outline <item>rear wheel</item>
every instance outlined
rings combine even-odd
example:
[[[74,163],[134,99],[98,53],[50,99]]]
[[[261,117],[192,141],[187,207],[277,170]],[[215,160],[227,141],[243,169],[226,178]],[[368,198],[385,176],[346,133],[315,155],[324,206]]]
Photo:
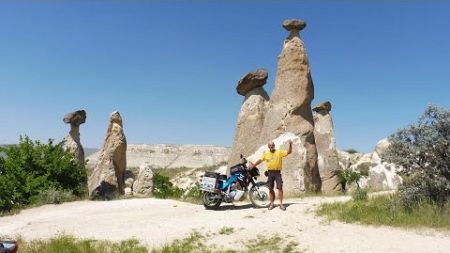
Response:
[[[211,210],[217,210],[220,205],[222,201],[221,195],[218,193],[206,192],[202,192],[201,196],[202,202],[205,208]]]
[[[252,188],[249,193],[249,197],[251,202],[255,207],[264,208],[268,207],[270,203],[269,192],[269,188],[267,184],[265,183],[259,183],[252,187]]]

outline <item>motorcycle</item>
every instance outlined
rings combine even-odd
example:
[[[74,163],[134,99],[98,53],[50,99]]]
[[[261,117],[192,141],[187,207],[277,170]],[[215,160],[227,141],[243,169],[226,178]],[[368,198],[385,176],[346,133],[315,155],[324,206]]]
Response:
[[[259,169],[255,167],[249,171],[247,167],[247,161],[241,154],[241,161],[239,164],[235,165],[230,168],[230,177],[214,172],[206,172],[201,178],[200,183],[201,199],[203,204],[206,209],[210,209],[217,210],[222,202],[223,201],[229,203],[236,201],[242,200],[247,192],[247,194],[251,202],[255,207],[264,208],[268,207],[270,203],[269,198],[269,189],[267,183],[268,182],[256,181],[259,175]]]
[[[0,253],[16,253],[18,249],[18,245],[16,241],[0,241]]]

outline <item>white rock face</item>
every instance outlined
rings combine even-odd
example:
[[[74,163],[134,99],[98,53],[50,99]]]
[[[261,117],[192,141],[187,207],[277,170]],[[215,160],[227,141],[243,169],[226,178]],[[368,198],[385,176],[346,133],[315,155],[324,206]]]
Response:
[[[363,177],[360,181],[360,186],[375,190],[396,190],[402,182],[402,178],[398,174],[400,168],[393,164],[382,162],[381,155],[389,145],[388,139],[383,139],[377,143],[374,152],[365,154],[358,153],[352,154],[342,151],[338,151],[340,164],[343,169],[359,170],[360,168],[368,166],[369,170],[369,177]]]
[[[152,167],[148,164],[143,163],[140,167],[139,173],[135,181],[134,180],[132,191],[133,189],[133,195],[140,196],[147,196],[152,194],[153,188],[153,172]]]
[[[287,132],[274,139],[273,140],[276,149],[283,149],[288,150],[288,141],[293,140],[292,153],[283,159],[283,170],[282,168],[283,188],[284,192],[288,194],[292,194],[297,193],[301,191],[305,191],[305,187],[303,177],[303,170],[299,169],[304,167],[306,163],[307,159],[306,155],[307,155],[306,149],[300,138],[295,134],[291,132]],[[246,159],[251,162],[255,162],[262,157],[263,153],[268,150],[267,145],[262,145],[250,156]],[[257,166],[259,167],[261,175],[260,180],[266,180],[263,174],[267,169],[265,162],[264,162]]]
[[[186,171],[179,174],[174,178],[171,181],[174,185],[180,188],[184,189],[188,189],[193,186],[195,185],[195,183],[199,182],[201,176],[204,175],[205,171],[204,169],[190,169]],[[210,170],[221,174],[226,174],[227,170],[227,165],[222,165],[224,166],[217,167],[216,169]]]
[[[149,164],[152,168],[177,168],[181,167],[192,168],[198,168],[208,166],[212,166],[227,162],[230,152],[230,148],[208,145],[184,145],[162,144],[128,144],[127,149],[127,164],[129,168],[138,167],[145,163]],[[92,166],[98,159],[99,152],[97,152],[88,157],[88,165]]]

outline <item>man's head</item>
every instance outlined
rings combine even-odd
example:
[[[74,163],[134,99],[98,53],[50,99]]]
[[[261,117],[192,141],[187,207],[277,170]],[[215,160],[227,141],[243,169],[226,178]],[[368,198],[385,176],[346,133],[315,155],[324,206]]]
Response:
[[[268,147],[271,152],[275,152],[275,145],[273,141],[271,141],[268,143]]]

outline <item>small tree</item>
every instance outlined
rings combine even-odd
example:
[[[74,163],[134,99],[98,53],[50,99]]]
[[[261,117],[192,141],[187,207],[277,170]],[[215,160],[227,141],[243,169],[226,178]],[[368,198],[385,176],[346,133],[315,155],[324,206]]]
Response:
[[[20,139],[19,145],[12,145],[5,147],[0,147],[0,162],[0,211],[5,211],[15,207],[30,204],[33,198],[45,191],[51,189],[59,191],[69,191],[76,195],[80,196],[85,192],[86,178],[86,170],[74,158],[72,154],[68,153],[63,146],[63,142],[55,144],[50,139],[48,144],[43,144],[38,141],[32,141],[26,136]]]
[[[408,205],[415,203],[423,199],[430,199],[439,204],[443,204],[450,199],[450,109],[439,108],[435,106],[429,106],[416,123],[398,131],[389,138],[391,144],[383,155],[383,159],[388,162],[393,163],[402,167],[400,174],[404,177],[404,183],[399,189],[402,201]]]

